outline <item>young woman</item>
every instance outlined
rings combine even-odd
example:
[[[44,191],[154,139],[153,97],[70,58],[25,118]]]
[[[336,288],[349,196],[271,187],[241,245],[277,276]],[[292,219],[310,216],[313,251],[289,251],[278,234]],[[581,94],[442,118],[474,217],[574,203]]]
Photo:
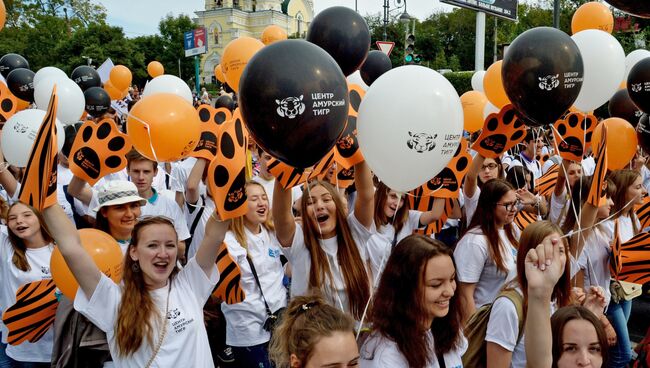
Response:
[[[466,221],[468,225],[471,222],[479,200],[482,186],[488,181],[494,179],[504,179],[504,169],[500,158],[485,158],[478,152],[474,157],[469,169],[465,177],[465,181],[463,187],[464,202]]]
[[[621,244],[629,240],[641,231],[639,221],[636,216],[634,209],[635,205],[643,203],[643,197],[647,195],[641,175],[637,172],[632,170],[618,170],[611,173],[609,177],[616,187],[616,191],[613,197],[612,218],[604,223],[605,232],[607,239],[614,239],[617,235]],[[607,315],[617,333],[617,344],[610,349],[610,368],[625,368],[632,358],[632,353],[627,324],[631,311],[632,300],[621,300],[617,302],[612,299],[607,310]]]
[[[480,306],[492,302],[506,282],[516,278],[516,269],[515,260],[517,255],[518,241],[518,232],[512,223],[520,202],[513,187],[508,183],[499,179],[494,179],[485,183],[482,187],[475,215],[472,219],[467,231],[459,241],[454,253],[460,282],[459,291],[462,300],[463,320],[466,321]]]
[[[229,222],[222,222],[213,217],[207,225],[204,241],[196,255],[180,272],[176,264],[178,253],[178,237],[172,223],[163,217],[144,218],[134,227],[124,264],[123,285],[118,285],[101,273],[88,254],[83,250],[76,230],[57,204],[43,211],[45,218],[66,262],[80,286],[75,299],[75,308],[107,334],[111,354],[116,366],[128,367],[178,366],[214,367],[204,325],[202,308],[219,278],[215,261]]]
[[[298,296],[293,298],[286,310],[272,338],[270,346],[270,356],[276,367],[281,368],[309,368],[324,367],[341,368],[358,366],[359,354],[354,333],[354,322],[350,316],[331,306],[319,296]]]
[[[535,194],[535,183],[531,171],[524,166],[515,166],[508,169],[505,180],[509,182],[516,190],[519,199],[521,199],[521,206],[520,210],[528,212],[534,215],[541,220],[548,212],[546,200],[542,197]]]
[[[332,305],[352,315],[359,322],[370,295],[371,277],[366,269],[367,263],[366,243],[374,231],[373,214],[374,189],[369,168],[365,162],[355,165],[355,185],[358,193],[353,212],[346,217],[344,206],[337,191],[328,183],[320,181],[312,181],[307,185],[301,200],[302,225],[295,223],[291,208],[291,190],[285,190],[277,184],[274,189],[273,214],[277,238],[292,266],[291,295],[295,296],[307,294],[311,289],[321,293]]]
[[[583,174],[581,163],[573,161],[563,160],[560,168],[559,168],[557,181],[550,199],[549,220],[561,227],[567,215],[572,211],[570,194],[567,193],[567,188],[572,189],[580,179]]]
[[[525,341],[525,334],[519,330],[519,324],[526,320],[526,314],[524,309],[523,321],[519,321],[516,307],[510,299],[501,296],[493,302],[486,333],[487,349],[487,366],[497,368],[526,368],[526,357],[524,345]],[[540,221],[528,225],[522,233],[520,238],[517,259],[517,280],[510,283],[506,287],[515,289],[522,297],[522,306],[528,305],[528,281],[525,274],[524,261],[528,250],[533,249],[548,236],[561,237],[561,229],[548,221]],[[567,262],[563,274],[554,287],[551,297],[555,308],[565,306],[569,303],[570,289],[570,277],[569,263]]]
[[[561,368],[584,367],[600,368],[607,366],[608,358],[606,334],[598,318],[586,308],[578,306],[570,306],[558,309],[549,322],[551,296],[558,281],[565,273],[566,253],[563,242],[555,236],[548,236],[534,249],[529,249],[525,259],[525,271],[528,282],[528,294],[527,317],[525,324],[527,368]]]
[[[246,296],[243,302],[235,304],[222,303],[221,308],[226,320],[226,343],[232,347],[236,365],[243,367],[261,367],[270,368],[271,364],[268,357],[268,343],[272,334],[265,327],[265,323],[269,317],[269,313],[276,313],[287,305],[287,295],[283,283],[284,269],[280,259],[281,249],[272,241],[273,229],[270,219],[268,199],[263,186],[257,182],[251,181],[246,184],[246,192],[248,204],[248,212],[243,216],[233,219],[225,236],[225,243],[231,256],[238,264],[241,271],[241,284]]]
[[[445,198],[435,198],[431,211],[423,212],[409,209],[409,203],[407,198],[399,193],[390,189],[383,183],[379,183],[375,192],[374,222],[377,227],[377,231],[370,239],[367,246],[374,277],[377,281],[393,247],[404,238],[412,234],[417,229],[423,227],[440,218],[444,212]],[[460,212],[459,206],[454,207]],[[458,212],[455,217],[461,217]]]
[[[461,313],[459,297],[456,293],[457,279],[451,249],[439,241],[420,235],[412,235],[399,242],[391,254],[374,297],[370,318],[373,328],[373,332],[361,348],[361,367],[403,367],[426,368],[456,367],[462,365],[461,357],[465,350],[467,343],[461,331]]]
[[[50,268],[50,259],[54,246],[46,225],[40,212],[28,205],[21,202],[15,202],[9,209],[7,219],[7,231],[0,232],[0,277],[1,281],[0,286],[1,309],[5,312],[16,303],[16,293],[20,288],[33,282],[51,279]],[[17,345],[7,344],[6,353],[13,367],[49,367],[52,355],[53,337],[53,329],[50,327],[41,338],[34,342],[25,341]],[[7,327],[3,324],[2,338],[4,343],[7,343],[8,333]]]

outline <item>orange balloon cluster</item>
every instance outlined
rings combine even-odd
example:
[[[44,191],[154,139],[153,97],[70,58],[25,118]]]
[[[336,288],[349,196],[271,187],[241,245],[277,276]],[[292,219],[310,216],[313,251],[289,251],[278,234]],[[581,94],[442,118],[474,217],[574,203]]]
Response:
[[[128,94],[128,90],[131,84],[132,80],[132,74],[128,67],[121,65],[115,65],[111,70],[109,76],[109,80],[104,83],[104,88],[112,100],[116,100],[125,98]]]
[[[286,40],[288,36],[286,31],[276,25],[270,25],[265,28],[261,36],[261,40],[264,45],[268,45],[272,43],[277,41]]]
[[[101,272],[111,279],[116,283],[120,282],[122,278],[122,267],[124,260],[124,256],[116,240],[108,234],[102,231],[94,229],[79,229],[79,234],[83,248],[91,257]],[[58,247],[55,248],[51,256],[50,264],[51,274],[55,284],[60,291],[70,300],[74,300],[79,285],[66,263]]]
[[[224,73],[226,81],[231,88],[236,92],[238,92],[239,82],[245,67],[254,54],[264,47],[264,44],[260,41],[254,38],[248,37],[240,37],[230,42],[224,49],[221,65]]]
[[[635,128],[628,122],[620,118],[610,118],[603,121],[596,127],[592,136],[592,152],[598,152],[602,134],[603,126],[607,126],[607,140],[606,144],[607,150],[607,166],[609,170],[616,170],[625,168],[633,158],[636,152],[638,142]]]
[[[590,2],[584,4],[577,9],[573,16],[571,24],[572,32],[574,34],[584,30],[593,29],[604,31],[611,34],[614,27],[614,18],[612,13],[608,7],[605,4],[597,2]]]
[[[194,149],[198,143],[201,132],[201,122],[197,110],[182,97],[169,93],[156,93],[142,98],[132,107],[127,122],[127,131],[132,141],[134,148],[144,156],[154,161],[165,162],[176,161],[188,156]]]
[[[486,96],[482,92],[476,91],[468,91],[461,96],[460,98],[463,109],[464,117],[464,130],[465,130],[471,133],[475,132],[482,128],[484,124],[484,119],[483,117],[484,109],[488,101]]]
[[[503,61],[501,60],[492,64],[485,73],[483,83],[485,94],[490,103],[491,103],[499,109],[506,105],[511,103],[505,91],[503,84],[501,71]]]
[[[164,74],[164,68],[162,64],[157,61],[153,61],[148,64],[147,69],[149,75],[153,78]]]

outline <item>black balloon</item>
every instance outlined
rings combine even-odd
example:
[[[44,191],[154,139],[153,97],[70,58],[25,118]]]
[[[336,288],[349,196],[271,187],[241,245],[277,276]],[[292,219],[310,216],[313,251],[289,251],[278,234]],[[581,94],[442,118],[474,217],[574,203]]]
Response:
[[[615,93],[613,97],[610,100],[608,106],[609,113],[611,117],[615,117],[623,119],[627,121],[634,126],[636,126],[640,117],[644,114],[639,110],[630,98],[627,89],[621,89]]]
[[[629,73],[627,81],[627,89],[630,97],[636,106],[642,111],[646,113],[650,113],[650,57],[643,59],[636,63]]]
[[[392,69],[392,63],[390,59],[386,54],[378,50],[374,50],[369,52],[367,57],[360,69],[360,74],[364,82],[369,86],[378,78],[383,74],[388,71]]]
[[[34,102],[34,90],[33,81],[35,73],[28,69],[22,68],[18,68],[11,71],[6,78],[7,85],[9,89],[17,98],[30,102]]]
[[[329,53],[339,65],[345,76],[350,75],[362,65],[368,53],[370,46],[370,32],[366,22],[360,15],[350,8],[339,6],[335,6],[326,9],[320,12],[312,21],[309,27],[306,40],[319,46]]]
[[[9,73],[13,70],[18,68],[22,68],[29,69],[29,64],[26,59],[22,56],[14,53],[10,53],[4,55],[0,60],[0,74],[6,79]]]
[[[649,115],[645,113],[641,118],[636,128],[637,136],[639,145],[646,153],[650,153],[650,128]]]
[[[97,71],[93,68],[89,66],[82,65],[74,69],[71,75],[71,79],[84,91],[90,88],[95,87],[101,87],[102,85],[101,79]]]
[[[103,114],[108,110],[111,104],[111,99],[109,95],[103,88],[99,87],[91,87],[84,91],[85,104],[85,108],[88,113],[95,117],[101,116]]]
[[[270,44],[259,51],[249,62],[241,77],[239,93],[239,107],[243,118],[254,139],[264,150],[287,164],[299,168],[306,168],[315,164],[334,146],[345,126],[347,120],[349,101],[346,79],[332,57],[319,47],[303,40],[287,40]]]
[[[232,88],[227,84],[229,83],[224,83],[222,86],[225,92],[228,93],[234,93],[234,89],[233,91]]]
[[[645,18],[650,18],[650,2],[647,0],[605,0],[610,4],[615,7],[621,10],[630,14]]]
[[[582,58],[578,47],[572,39],[565,33],[554,28],[546,27],[539,27],[527,31],[518,36],[509,47],[505,55],[502,67],[502,78],[506,93],[526,124],[530,126],[541,126],[553,123],[559,118],[572,106],[578,95],[582,86],[584,70]]]
[[[230,95],[224,94],[216,99],[215,104],[215,108],[220,108],[222,107],[232,111],[235,109],[235,102]]]

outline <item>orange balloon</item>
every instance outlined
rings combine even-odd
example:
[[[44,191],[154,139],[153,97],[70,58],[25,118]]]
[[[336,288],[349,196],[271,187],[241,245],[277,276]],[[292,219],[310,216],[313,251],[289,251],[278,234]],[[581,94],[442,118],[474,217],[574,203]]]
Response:
[[[502,59],[492,64],[485,73],[483,82],[485,94],[490,103],[500,109],[504,106],[511,103],[506,93],[503,85],[501,72],[502,66]]]
[[[16,97],[17,110],[15,111],[21,111],[26,109],[30,106],[30,102],[20,99]]]
[[[230,42],[224,49],[221,65],[225,76],[226,81],[231,88],[236,92],[238,92],[239,83],[241,75],[248,62],[258,50],[264,47],[264,44],[259,40],[249,37],[240,37]]]
[[[147,69],[149,75],[153,78],[164,74],[164,68],[162,64],[157,61],[153,61],[148,64]]]
[[[189,155],[197,145],[201,134],[201,122],[197,110],[183,98],[177,95],[168,93],[158,93],[144,97],[133,106],[127,120],[127,131],[132,141],[134,148],[144,156],[152,160],[162,162],[176,161]]]
[[[5,5],[3,0],[0,0],[0,30],[2,30],[5,24],[6,20],[6,10]]]
[[[464,130],[472,133],[477,131],[483,127],[484,123],[483,115],[484,109],[488,101],[486,96],[482,92],[476,91],[468,91],[461,96],[460,99],[462,104],[464,116]]]
[[[104,87],[103,87],[108,94],[111,99],[112,100],[116,100],[121,99],[121,96],[122,92],[112,84],[111,80],[110,79],[104,83]]]
[[[80,229],[78,231],[82,245],[85,250],[91,257],[101,272],[118,284],[122,278],[122,269],[124,260],[124,256],[116,240],[108,234],[102,231],[94,229]],[[55,284],[60,291],[70,300],[74,300],[78,287],[78,283],[66,263],[58,247],[55,248],[51,256],[50,265],[51,274]]]
[[[614,18],[612,13],[606,5],[598,2],[590,2],[584,4],[577,9],[573,16],[571,24],[572,33],[574,34],[587,29],[597,29],[611,34],[614,27]]]
[[[130,70],[126,66],[122,65],[116,65],[111,69],[110,74],[110,80],[113,85],[120,90],[128,89],[130,87],[132,80],[132,74]]]
[[[592,136],[592,152],[598,152],[600,143],[603,125],[607,127],[607,166],[609,170],[616,170],[626,168],[636,153],[638,141],[635,129],[630,123],[623,119],[619,118],[608,118],[597,125]]]
[[[216,79],[221,83],[225,83],[225,77],[222,68],[221,64],[220,64],[215,67],[214,71]]]
[[[286,31],[276,25],[271,25],[266,27],[263,31],[261,36],[261,40],[264,45],[268,45],[272,43],[277,41],[286,40],[288,36]]]

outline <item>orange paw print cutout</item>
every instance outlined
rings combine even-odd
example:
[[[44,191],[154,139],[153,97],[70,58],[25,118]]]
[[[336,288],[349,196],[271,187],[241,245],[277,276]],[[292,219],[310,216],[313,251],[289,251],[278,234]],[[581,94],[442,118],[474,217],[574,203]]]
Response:
[[[219,132],[216,155],[210,164],[208,170],[208,183],[219,214],[223,220],[234,218],[244,215],[247,211],[245,190],[246,180],[246,169],[248,132],[245,127],[238,110],[236,110],[233,119],[226,121]]]
[[[592,115],[586,115],[582,113],[568,113],[563,120],[558,120],[554,125],[554,136],[560,156],[564,159],[574,161],[581,161],[586,151],[591,146],[591,138],[594,130],[598,122],[596,117]]]
[[[219,131],[225,122],[232,119],[232,114],[227,108],[215,108],[206,104],[204,104],[197,107],[202,129],[199,141],[196,147],[190,156],[198,158],[203,158],[209,161],[213,160],[217,153],[218,148],[217,145]]]
[[[17,103],[17,99],[9,90],[5,83],[0,83],[0,130],[5,122],[17,112],[18,107]]]
[[[9,331],[7,338],[8,343],[12,345],[18,345],[26,341],[33,343],[36,342],[50,329],[54,322],[58,301],[55,294],[56,287],[52,278],[29,283],[22,286],[16,291],[16,301],[14,305],[6,309],[3,314],[3,321]]]
[[[506,105],[497,113],[490,114],[485,121],[484,126],[480,135],[476,142],[472,146],[472,148],[486,158],[496,158],[520,142],[525,138],[526,130],[525,126],[522,120],[518,118],[516,111],[512,105]]]
[[[129,137],[119,131],[115,123],[112,119],[104,119],[95,124],[93,121],[87,121],[80,127],[71,149],[71,154],[69,159],[70,165],[70,169],[75,175],[84,180],[91,185],[94,185],[98,180],[107,175],[118,171],[126,167],[127,162],[125,156],[131,149],[132,145]]]
[[[363,155],[358,145],[357,132],[357,119],[359,106],[366,92],[360,86],[353,84],[348,84],[348,90],[350,103],[347,122],[345,128],[335,146],[335,160],[346,169],[349,169],[356,164],[364,160]]]
[[[443,170],[438,174],[420,187],[421,190],[415,195],[422,196],[434,196],[440,198],[458,198],[461,184],[468,170],[472,159],[471,155],[467,152],[468,144],[467,140],[462,138],[460,143],[454,156]]]

